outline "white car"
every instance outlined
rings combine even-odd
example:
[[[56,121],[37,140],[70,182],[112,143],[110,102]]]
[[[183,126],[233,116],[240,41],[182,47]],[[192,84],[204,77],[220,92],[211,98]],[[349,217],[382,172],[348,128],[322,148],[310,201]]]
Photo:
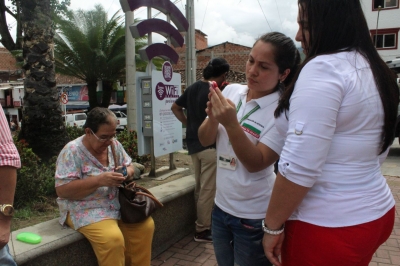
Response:
[[[88,116],[84,113],[75,113],[71,114],[63,115],[64,122],[65,122],[67,126],[83,127],[84,123],[85,124],[87,117]]]
[[[124,130],[127,126],[127,115],[124,113],[120,111],[113,111],[117,118],[117,130]]]

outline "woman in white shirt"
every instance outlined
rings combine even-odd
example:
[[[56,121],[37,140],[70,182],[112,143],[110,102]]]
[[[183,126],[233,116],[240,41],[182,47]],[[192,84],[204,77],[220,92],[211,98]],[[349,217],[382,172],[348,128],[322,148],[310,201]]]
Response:
[[[246,71],[247,85],[233,84],[226,87],[221,94],[220,89],[211,90],[206,110],[208,117],[199,128],[199,140],[204,147],[216,142],[217,146],[217,169],[215,206],[212,215],[212,234],[214,249],[218,265],[227,266],[239,265],[244,266],[267,266],[271,265],[264,254],[262,244],[263,232],[261,226],[261,221],[265,214],[275,178],[273,164],[278,158],[284,140],[275,129],[273,113],[277,106],[280,93],[284,82],[290,81],[293,73],[299,62],[299,54],[292,40],[281,33],[273,32],[261,36],[253,46],[246,64]]]
[[[398,102],[399,98],[394,76],[380,57],[373,44],[359,0],[299,0],[298,31],[295,39],[301,42],[306,58],[294,80],[282,96],[275,114],[277,130],[286,138],[279,162],[279,170],[264,223],[264,252],[274,265],[290,266],[294,265],[355,266],[368,265],[376,249],[389,237],[394,224],[395,202],[388,186],[380,170],[379,155],[385,152],[393,141]],[[277,259],[281,255],[282,264]]]

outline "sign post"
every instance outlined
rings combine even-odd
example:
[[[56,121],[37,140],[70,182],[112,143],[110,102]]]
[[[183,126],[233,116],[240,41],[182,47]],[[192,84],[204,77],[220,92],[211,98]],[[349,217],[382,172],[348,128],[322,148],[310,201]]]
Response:
[[[180,121],[176,119],[176,118],[171,110],[172,105],[181,93],[181,75],[178,73],[173,73],[171,64],[167,61],[163,63],[162,71],[152,70],[152,86],[153,126],[154,150],[155,158],[182,149],[182,126]]]
[[[66,116],[66,109],[66,105],[68,102],[68,94],[65,92],[64,91],[61,95],[60,100],[63,106],[63,111],[65,116]],[[66,117],[65,118],[65,125],[67,125],[67,121]]]

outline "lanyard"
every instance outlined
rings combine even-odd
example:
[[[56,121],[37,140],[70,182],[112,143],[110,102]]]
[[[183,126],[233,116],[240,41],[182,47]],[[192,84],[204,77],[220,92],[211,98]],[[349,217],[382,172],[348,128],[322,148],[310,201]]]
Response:
[[[252,114],[259,109],[260,109],[260,106],[258,105],[256,106],[245,115],[243,116],[239,122],[239,124],[243,124],[241,123],[245,120]],[[236,112],[237,114],[240,109],[242,105],[242,101],[241,98],[236,109]]]

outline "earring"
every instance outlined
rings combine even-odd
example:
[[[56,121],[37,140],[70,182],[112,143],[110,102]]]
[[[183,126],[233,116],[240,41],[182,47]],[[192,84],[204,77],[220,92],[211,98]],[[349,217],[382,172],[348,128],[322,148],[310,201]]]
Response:
[[[279,80],[279,85],[278,85],[280,90],[283,91],[285,88],[285,86],[281,80]]]

